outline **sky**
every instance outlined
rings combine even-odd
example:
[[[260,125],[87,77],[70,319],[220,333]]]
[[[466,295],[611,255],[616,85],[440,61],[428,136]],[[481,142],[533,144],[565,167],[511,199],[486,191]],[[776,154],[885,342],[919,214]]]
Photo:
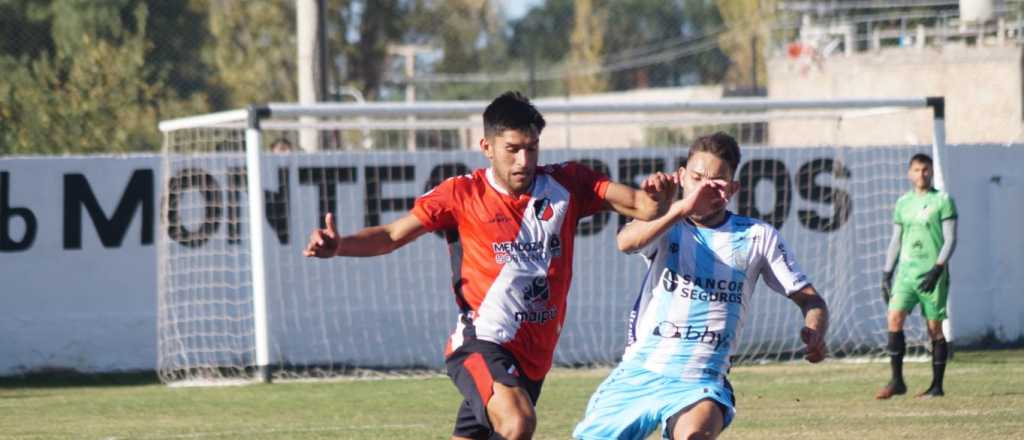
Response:
[[[506,12],[508,19],[513,20],[522,17],[531,8],[539,4],[543,3],[543,0],[507,0],[500,3]]]

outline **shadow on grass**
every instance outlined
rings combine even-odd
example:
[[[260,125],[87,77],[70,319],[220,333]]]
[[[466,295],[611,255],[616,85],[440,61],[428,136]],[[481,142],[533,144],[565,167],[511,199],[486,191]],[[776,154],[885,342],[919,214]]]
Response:
[[[154,385],[161,383],[154,371],[142,371],[103,373],[85,373],[70,369],[41,369],[17,375],[0,377],[0,389],[47,388],[129,386]]]

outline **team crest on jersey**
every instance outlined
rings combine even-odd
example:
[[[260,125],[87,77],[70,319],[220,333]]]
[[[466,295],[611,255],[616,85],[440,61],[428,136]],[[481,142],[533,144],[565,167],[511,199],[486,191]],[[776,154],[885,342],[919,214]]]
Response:
[[[733,249],[733,267],[737,270],[741,272],[746,272],[748,268],[749,264],[750,252],[751,254],[750,247],[741,245]]]
[[[550,200],[546,198],[535,200],[533,204],[535,217],[539,220],[546,221],[550,220],[553,217],[554,213]]]
[[[927,205],[922,206],[922,207],[918,214],[918,220],[921,221],[927,221],[931,213],[931,209],[929,209],[929,205],[925,204]]]

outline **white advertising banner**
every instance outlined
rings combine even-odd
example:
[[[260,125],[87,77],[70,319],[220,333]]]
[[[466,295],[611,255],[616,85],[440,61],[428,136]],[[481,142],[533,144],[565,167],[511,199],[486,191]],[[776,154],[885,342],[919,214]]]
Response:
[[[207,156],[163,172],[159,156],[0,158],[0,333],[0,375],[57,368],[92,372],[151,369],[157,364],[157,284],[198,286],[195,297],[180,297],[182,301],[203,301],[203,291],[232,292],[233,302],[210,305],[207,316],[191,316],[171,311],[161,324],[174,325],[189,318],[213,332],[236,332],[242,358],[252,343],[249,263],[244,163],[242,155]],[[265,155],[263,181],[267,220],[263,225],[267,255],[268,316],[272,364],[328,364],[394,367],[441,366],[444,340],[454,326],[457,310],[452,292],[451,264],[444,237],[428,235],[387,256],[309,260],[300,255],[311,229],[320,225],[325,212],[334,212],[341,234],[388,222],[406,213],[415,198],[444,178],[487,165],[480,152],[340,153]],[[799,262],[833,309],[832,349],[847,350],[884,344],[884,309],[878,297],[879,273],[891,229],[891,206],[906,188],[904,159],[924,148],[746,148],[736,177],[745,187],[729,206],[735,212],[764,219],[780,229]],[[574,277],[565,324],[555,361],[563,363],[613,362],[623,350],[627,317],[645,269],[642,259],[617,252],[614,235],[624,220],[607,212],[581,221],[576,239]],[[761,284],[751,300],[739,351],[792,351],[799,348],[800,314],[796,307]],[[621,182],[636,184],[653,171],[673,170],[685,161],[685,150],[671,149],[543,150],[541,162],[581,161]],[[972,181],[947,161],[947,182],[954,197],[1003,193]],[[985,263],[970,263],[962,247],[953,260],[953,299],[960,288],[956,276],[960,270],[984,270]],[[975,166],[998,169],[1003,156],[977,155]],[[960,338],[982,337],[992,327],[966,326]],[[1000,337],[1020,338],[1020,325],[999,325]],[[188,189],[187,196],[167,198],[161,191],[169,185]],[[166,278],[158,281],[158,245],[163,239],[169,246],[160,263]],[[998,307],[979,308],[967,312],[986,320]],[[1022,251],[1009,249],[999,255],[1020,258]],[[216,317],[232,318],[228,324],[214,322]]]

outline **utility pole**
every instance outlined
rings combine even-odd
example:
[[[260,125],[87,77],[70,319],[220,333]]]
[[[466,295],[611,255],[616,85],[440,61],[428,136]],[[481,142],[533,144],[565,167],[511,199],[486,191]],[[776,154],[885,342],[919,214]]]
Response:
[[[751,96],[762,96],[759,92],[758,85],[757,57],[759,48],[758,45],[758,32],[762,29],[762,25],[757,25],[754,29],[751,35],[751,64],[752,76],[751,83],[752,91]],[[756,1],[757,14],[759,17],[763,17],[761,1]]]
[[[389,55],[394,55],[404,57],[405,91],[405,102],[410,104],[415,102],[415,85],[413,81],[415,74],[415,61],[417,53],[425,53],[432,52],[433,48],[429,46],[419,45],[389,45],[387,49]],[[406,147],[408,151],[416,151],[415,129],[409,129],[407,134]],[[408,116],[407,121],[411,122],[415,120],[414,116]]]
[[[297,72],[298,96],[300,104],[314,104],[317,100],[317,84],[315,80],[316,60],[317,26],[319,22],[317,0],[296,0],[297,48]],[[320,142],[318,130],[313,129],[301,129],[299,133],[299,147],[305,151],[316,151],[320,149]],[[302,117],[299,122],[306,123],[315,122],[316,118]]]

